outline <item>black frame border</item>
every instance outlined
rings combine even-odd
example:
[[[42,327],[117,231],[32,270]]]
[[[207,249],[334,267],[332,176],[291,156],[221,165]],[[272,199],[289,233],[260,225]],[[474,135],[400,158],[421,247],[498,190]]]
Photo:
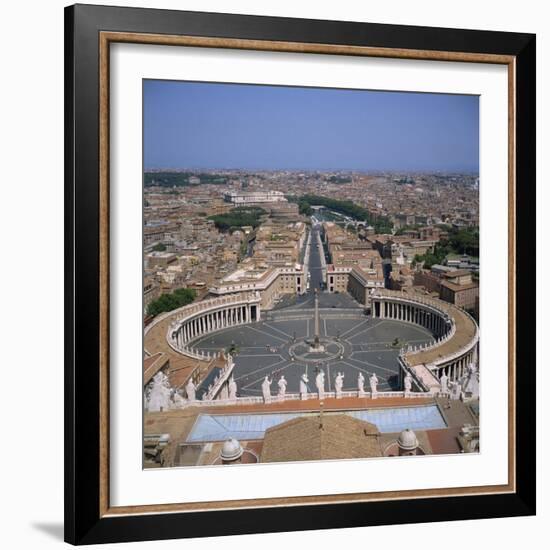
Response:
[[[536,37],[532,34],[240,15],[86,5],[65,7],[65,541],[74,544],[121,542],[301,530],[534,515],[536,502],[535,385],[535,321],[532,304],[536,304],[535,275],[536,89]],[[530,371],[530,377],[517,377],[516,384],[516,493],[348,503],[100,517],[99,473],[100,469],[99,336],[99,31],[107,31],[198,36],[456,52],[510,55],[516,59],[516,195],[516,356]]]

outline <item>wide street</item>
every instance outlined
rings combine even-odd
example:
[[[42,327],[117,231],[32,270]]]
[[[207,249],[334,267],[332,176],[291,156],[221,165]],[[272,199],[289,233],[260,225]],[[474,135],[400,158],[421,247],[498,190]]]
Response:
[[[267,374],[272,381],[272,394],[277,392],[277,381],[283,373],[288,383],[287,392],[298,392],[300,378],[304,372],[308,374],[310,391],[315,391],[315,377],[321,368],[325,373],[326,391],[334,390],[334,379],[339,371],[344,373],[344,390],[356,390],[359,372],[363,373],[368,389],[368,377],[375,372],[378,378],[380,391],[398,388],[399,365],[397,359],[400,346],[406,343],[417,345],[429,341],[432,336],[426,329],[407,323],[383,319],[372,319],[365,314],[363,307],[347,294],[329,293],[321,290],[322,268],[320,256],[322,248],[317,246],[316,234],[320,227],[314,225],[310,246],[310,288],[303,296],[285,296],[272,311],[262,311],[262,322],[230,328],[200,338],[194,344],[195,350],[216,351],[236,348],[234,376],[238,387],[238,396],[261,395],[261,384]],[[342,349],[336,356],[329,359],[299,359],[291,355],[291,347],[299,341],[304,349],[314,334],[314,290],[319,289],[320,327],[320,337],[335,340],[334,348]],[[203,383],[207,385],[212,381],[208,379]],[[399,345],[394,345],[396,338]]]

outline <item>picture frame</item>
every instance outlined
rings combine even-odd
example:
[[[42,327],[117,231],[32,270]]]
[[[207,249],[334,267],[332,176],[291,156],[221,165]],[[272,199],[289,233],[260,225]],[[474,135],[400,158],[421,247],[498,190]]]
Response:
[[[535,302],[535,84],[536,38],[528,34],[283,18],[84,5],[65,8],[65,386],[65,540],[73,545],[361,526],[535,515],[535,323],[531,310]],[[113,227],[109,195],[110,146],[109,121],[110,46],[117,43],[293,53],[498,64],[508,67],[508,280],[509,294],[501,299],[509,315],[508,334],[508,483],[502,485],[429,489],[370,493],[351,493],[242,500],[229,500],[114,507],[110,504],[109,450],[110,404],[109,372],[111,339],[109,282],[110,244]],[[519,367],[528,370],[529,376],[516,376]]]

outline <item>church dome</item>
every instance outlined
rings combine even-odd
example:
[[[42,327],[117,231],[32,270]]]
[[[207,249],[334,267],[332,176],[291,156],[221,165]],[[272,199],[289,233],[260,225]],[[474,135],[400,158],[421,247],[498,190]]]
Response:
[[[415,432],[407,428],[401,432],[397,441],[398,444],[401,449],[408,451],[416,449],[418,446],[418,442]]]
[[[243,453],[243,449],[238,440],[232,438],[225,441],[222,448],[221,452],[221,456],[222,460],[227,461],[231,461],[239,459]]]

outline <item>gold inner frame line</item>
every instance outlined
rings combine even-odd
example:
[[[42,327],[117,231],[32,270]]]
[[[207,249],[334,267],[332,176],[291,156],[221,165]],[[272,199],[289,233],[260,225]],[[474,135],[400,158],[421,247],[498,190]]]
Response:
[[[99,92],[100,96],[99,129],[100,174],[99,183],[100,333],[99,349],[100,353],[100,469],[99,506],[100,517],[147,514],[289,506],[330,504],[410,499],[514,493],[516,489],[516,471],[515,466],[516,444],[515,423],[516,389],[515,293],[516,287],[515,199],[516,193],[515,147],[516,121],[515,91],[516,85],[515,56],[494,54],[390,48],[223,38],[102,31],[99,35]],[[503,485],[362,493],[271,498],[111,507],[109,500],[109,249],[109,117],[110,43],[127,43],[280,52],[302,53],[442,61],[500,64],[508,66],[508,250],[510,261],[508,280],[508,311],[509,315],[508,376],[509,380],[508,403],[508,483]]]

